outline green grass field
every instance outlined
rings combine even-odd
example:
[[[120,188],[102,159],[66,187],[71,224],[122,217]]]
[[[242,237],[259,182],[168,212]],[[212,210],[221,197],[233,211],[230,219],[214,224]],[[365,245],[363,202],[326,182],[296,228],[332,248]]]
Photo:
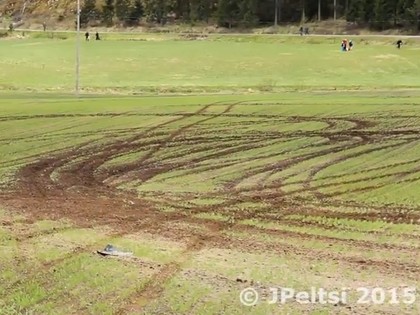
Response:
[[[144,40],[130,41],[108,35],[103,42],[83,43],[82,81],[84,98],[69,96],[73,86],[73,41],[38,38],[0,41],[0,314],[419,314],[419,295],[414,303],[405,303],[404,292],[420,285],[420,99],[417,52],[420,47],[414,40],[398,51],[387,38],[357,43],[354,52],[340,53],[338,39],[324,38],[220,36],[201,41],[188,41],[168,36],[141,35]],[[272,286],[308,290],[312,287],[349,292],[347,303],[301,304],[296,297],[282,305],[268,303]],[[359,287],[386,289],[383,303],[357,304]],[[127,258],[102,257],[94,252],[108,244],[131,250],[135,255]],[[239,299],[240,291],[251,286],[261,295],[255,306],[243,306]],[[397,303],[391,303],[391,290],[395,290]]]
[[[355,48],[351,53],[344,53],[339,50],[341,38],[261,36],[211,36],[205,40],[184,40],[160,35],[126,36],[105,35],[102,42],[82,42],[81,63],[81,85],[86,92],[119,92],[128,93],[163,92],[186,92],[245,91],[249,89],[259,91],[270,91],[274,89],[314,88],[343,89],[401,88],[418,87],[420,83],[418,54],[420,49],[420,41],[409,39],[403,49],[398,50],[392,44],[396,38],[354,38]],[[75,57],[75,44],[73,40],[31,38],[24,40],[20,39],[4,40],[0,46],[0,88],[18,91],[49,91],[70,92],[74,87]]]

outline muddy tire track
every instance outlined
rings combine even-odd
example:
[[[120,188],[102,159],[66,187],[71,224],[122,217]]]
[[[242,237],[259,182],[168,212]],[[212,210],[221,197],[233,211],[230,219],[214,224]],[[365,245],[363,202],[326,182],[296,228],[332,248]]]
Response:
[[[144,311],[146,305],[161,297],[167,283],[179,275],[186,263],[206,248],[239,249],[246,253],[262,252],[291,254],[302,259],[323,259],[342,262],[351,268],[370,268],[400,276],[407,271],[407,277],[417,279],[420,268],[417,263],[408,264],[390,259],[382,261],[356,256],[299,247],[299,243],[316,239],[326,244],[347,245],[359,250],[388,249],[396,253],[409,253],[412,249],[403,245],[387,244],[271,229],[241,224],[241,220],[250,219],[275,222],[292,226],[326,227],[316,223],[304,223],[283,218],[291,214],[372,221],[386,217],[387,222],[408,222],[419,219],[418,207],[384,205],[380,206],[336,200],[341,194],[320,194],[319,189],[348,184],[361,184],[366,180],[396,178],[400,182],[418,180],[408,177],[412,171],[397,171],[390,174],[372,175],[359,179],[338,181],[316,185],[316,175],[324,169],[343,161],[386,149],[395,148],[418,140],[419,131],[415,128],[379,130],[380,120],[372,117],[363,118],[267,115],[234,113],[233,109],[241,102],[200,105],[195,112],[162,114],[170,119],[148,128],[120,128],[102,133],[110,138],[100,143],[87,141],[80,145],[56,152],[24,167],[18,173],[18,181],[16,186],[0,194],[0,202],[27,215],[32,220],[70,218],[77,227],[111,226],[117,237],[124,237],[135,231],[146,231],[185,243],[187,247],[179,256],[161,268],[120,307],[118,314]],[[190,203],[195,197],[167,196],[157,193],[148,199],[131,192],[117,190],[112,182],[126,183],[139,179],[144,183],[173,170],[185,170],[184,174],[194,175],[233,167],[240,163],[250,163],[249,167],[218,190],[197,194],[197,198],[220,198],[224,200],[216,205],[202,205]],[[267,151],[244,159],[223,160],[243,151],[268,148],[273,144],[301,139],[311,139],[312,143],[285,150],[284,155],[292,154],[298,150],[304,151],[290,157],[279,156],[277,161],[268,165],[252,164],[260,159],[275,159],[280,153]],[[332,160],[322,161],[310,167],[309,174],[305,179],[292,182],[303,188],[290,192],[284,190],[286,180],[300,173],[298,169],[269,183],[271,176],[316,158],[325,159],[335,153],[344,153]],[[240,126],[252,127],[254,123],[322,123],[326,126],[316,130],[264,130],[239,131]],[[227,231],[290,238],[296,240],[296,246],[248,239],[228,235]],[[39,271],[47,275],[51,267],[65,262],[73,256],[91,251],[93,245],[79,247],[59,259],[43,264]],[[222,123],[220,131],[208,124],[220,116],[247,119],[242,125],[238,122],[233,127]],[[119,117],[132,116],[145,117],[159,114],[125,113],[86,114],[79,117]],[[140,158],[112,166],[105,163],[130,153],[140,153]],[[229,220],[217,222],[194,216],[213,212],[227,216]],[[417,158],[406,162],[389,163],[385,166],[369,168],[378,171],[394,166],[416,164]],[[336,212],[329,210],[327,206],[344,206],[355,207],[355,212]],[[246,188],[237,186],[256,175],[262,175],[261,179]],[[156,208],[160,205],[173,205],[176,211],[163,212]],[[378,145],[355,153],[347,152],[367,144]],[[61,130],[62,135],[83,137],[89,133],[67,133]],[[379,186],[360,185],[360,191],[369,191]],[[248,203],[262,205],[251,209],[241,208]],[[67,115],[53,115],[38,118],[59,119]],[[359,213],[360,208],[371,207],[371,212]],[[15,116],[14,120],[28,120],[28,116]],[[416,235],[408,235],[410,240],[417,241]],[[218,106],[218,112],[211,112],[212,106]],[[181,222],[192,226],[176,227]],[[199,231],[193,229],[194,224],[201,227]],[[15,282],[11,288],[20,286],[20,282]],[[340,178],[331,175],[328,180]],[[177,179],[178,174],[168,178]],[[323,141],[314,143],[318,138]]]

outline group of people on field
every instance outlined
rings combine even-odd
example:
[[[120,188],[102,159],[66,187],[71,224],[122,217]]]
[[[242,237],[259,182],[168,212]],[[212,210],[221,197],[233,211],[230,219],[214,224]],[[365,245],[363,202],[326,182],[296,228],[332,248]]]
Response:
[[[352,40],[343,39],[341,43],[341,51],[351,51],[353,49],[354,45]],[[396,43],[396,46],[399,50],[403,44],[402,40],[398,40]]]
[[[91,33],[87,32],[86,31],[85,36],[86,41],[90,41],[90,34]],[[98,32],[96,32],[95,37],[96,40],[101,40],[101,39]]]
[[[341,51],[350,51],[353,49],[354,45],[352,40],[343,39],[341,43]],[[308,28],[306,28],[300,27],[299,31],[301,36],[304,34],[309,36],[309,32]],[[397,48],[400,49],[403,44],[402,40],[398,40],[396,43]],[[90,34],[88,31],[85,33],[85,37],[86,41],[90,41]],[[95,40],[101,40],[100,36],[98,32],[96,32],[95,35]],[[45,28],[44,26],[44,30],[45,32]]]
[[[341,51],[350,51],[352,50],[354,45],[352,40],[343,39],[341,43]]]
[[[299,29],[299,33],[301,36],[305,35],[309,35],[309,28],[307,27],[302,27],[302,25]]]

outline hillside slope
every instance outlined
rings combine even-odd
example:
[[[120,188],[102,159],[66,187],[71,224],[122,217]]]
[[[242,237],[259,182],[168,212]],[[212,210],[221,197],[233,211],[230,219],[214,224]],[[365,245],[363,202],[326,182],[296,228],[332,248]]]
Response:
[[[37,18],[41,18],[49,20],[54,19],[66,19],[74,13],[76,5],[76,1],[72,0],[4,0],[0,2],[0,14],[4,17],[13,17],[16,19],[22,18],[23,20]]]
[[[74,30],[75,24],[76,0],[0,0],[0,28],[7,29],[12,21],[15,28],[42,30],[44,22],[48,30]],[[369,28],[367,24],[360,24],[346,21],[344,16],[336,20],[326,19],[319,21],[310,19],[303,24],[309,28],[312,34],[322,34],[326,35],[337,34],[353,34],[355,35],[372,33],[385,35],[396,34],[419,35],[419,31],[414,28],[391,28],[380,31]],[[212,32],[221,32],[221,33],[242,31],[275,33],[287,33],[298,34],[298,29],[301,23],[293,22],[289,23],[283,18],[280,27],[272,28],[270,24],[262,21],[253,28],[247,28],[243,26],[230,29],[223,27],[212,28],[217,23],[216,19],[210,19],[201,23],[194,23],[194,27],[188,20],[182,20],[182,14],[177,14],[180,18],[173,23],[169,23],[164,26],[172,31],[171,25],[176,27],[177,22],[184,23],[188,27],[190,26],[197,31],[209,31],[208,26],[210,26]],[[144,16],[155,16],[156,8],[149,7],[149,11],[145,13],[140,22],[140,26],[146,28],[162,27],[161,23],[155,20],[151,23]],[[101,10],[104,0],[96,0],[97,9]],[[124,27],[123,23],[115,22],[113,28],[120,28]],[[80,0],[82,8],[85,0]],[[91,25],[90,26],[100,26],[105,28],[105,25]],[[114,22],[119,19],[114,18]]]

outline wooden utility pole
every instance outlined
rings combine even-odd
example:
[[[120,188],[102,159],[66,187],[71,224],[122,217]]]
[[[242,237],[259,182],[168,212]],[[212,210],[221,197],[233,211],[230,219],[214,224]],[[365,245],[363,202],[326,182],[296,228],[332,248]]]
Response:
[[[278,4],[279,0],[275,0],[275,10],[274,25],[277,26],[278,26]]]
[[[305,22],[305,0],[302,0],[302,18],[301,16],[302,23]]]
[[[334,22],[336,19],[336,17],[337,13],[336,15],[337,11],[337,0],[334,0]]]
[[[321,0],[318,0],[318,21],[321,21]]]
[[[80,0],[77,0],[77,25],[76,44],[76,75],[75,90],[76,96],[79,96],[80,92],[80,12]]]

